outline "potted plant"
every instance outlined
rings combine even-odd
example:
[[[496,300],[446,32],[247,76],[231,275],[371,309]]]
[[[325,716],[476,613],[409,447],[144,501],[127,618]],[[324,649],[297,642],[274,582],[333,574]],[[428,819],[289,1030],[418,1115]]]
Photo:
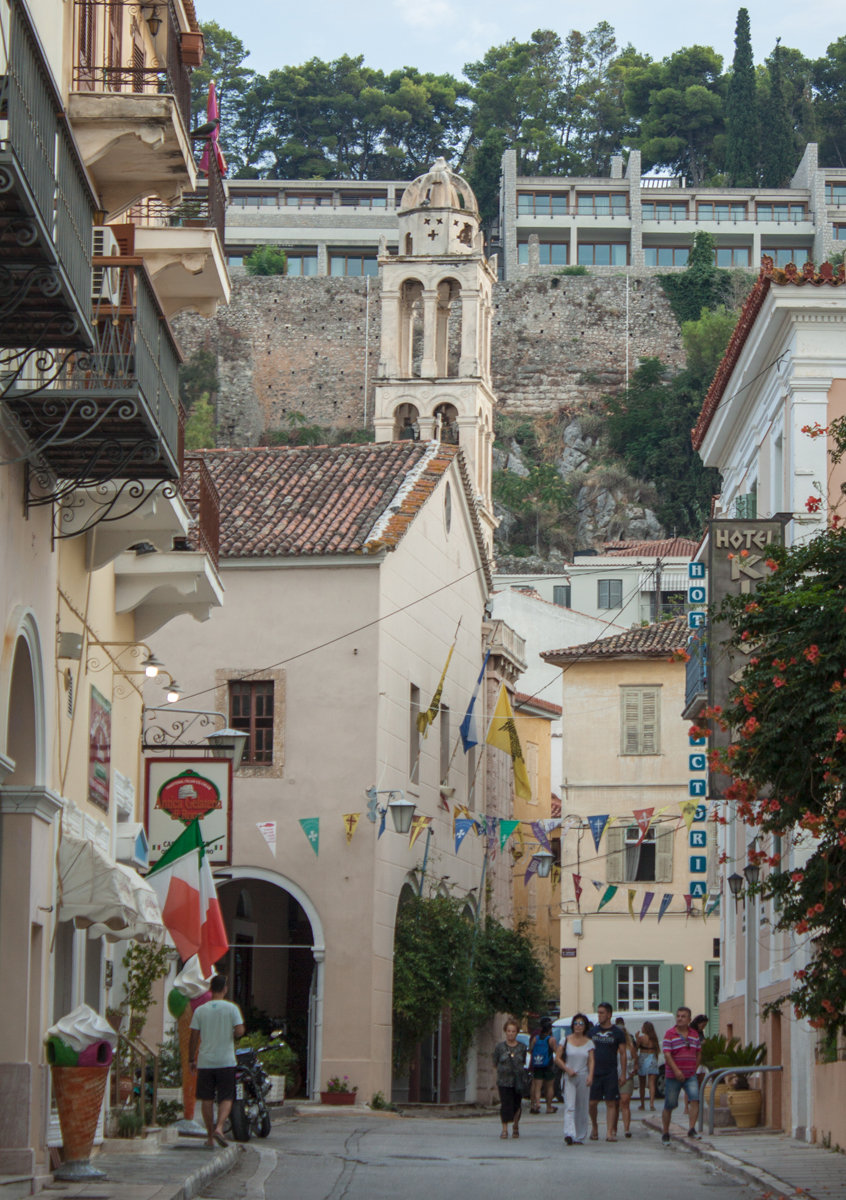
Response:
[[[284,1100],[286,1095],[295,1096],[299,1089],[301,1078],[298,1056],[284,1040],[275,1040],[259,1057],[271,1081],[272,1089],[268,1097],[268,1102],[276,1102]],[[267,1045],[268,1039],[263,1033],[248,1033],[240,1039],[239,1047],[257,1049]]]
[[[322,1104],[331,1105],[353,1105],[356,1099],[357,1087],[350,1088],[348,1076],[344,1076],[341,1080],[337,1075],[328,1080],[327,1090],[320,1093]]]
[[[729,1038],[724,1034],[716,1034],[702,1039],[701,1058],[702,1065],[708,1072],[717,1069],[717,1059],[723,1055],[733,1052],[736,1047],[740,1045],[740,1039],[735,1037]],[[724,1081],[717,1084],[715,1105],[720,1105],[729,1090],[728,1084]],[[704,1104],[709,1105],[713,1083],[706,1084],[704,1095]]]
[[[749,1087],[749,1073],[743,1072],[733,1077],[733,1082],[728,1094],[728,1104],[738,1128],[755,1128],[759,1122],[763,1099],[761,1089]],[[713,1064],[714,1068],[729,1068],[752,1067],[761,1065],[766,1061],[767,1049],[765,1043],[756,1046],[752,1043],[745,1045],[738,1044],[733,1047],[729,1045],[723,1053],[716,1056]]]

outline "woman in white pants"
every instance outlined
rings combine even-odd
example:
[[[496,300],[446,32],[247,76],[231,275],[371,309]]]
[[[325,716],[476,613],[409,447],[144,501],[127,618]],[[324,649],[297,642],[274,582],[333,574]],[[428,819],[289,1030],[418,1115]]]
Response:
[[[564,1073],[564,1134],[567,1145],[582,1145],[588,1134],[589,1124],[588,1107],[590,1087],[592,1083],[594,1064],[594,1045],[588,1036],[589,1022],[583,1014],[577,1013],[571,1023],[572,1033],[561,1041],[555,1060]]]

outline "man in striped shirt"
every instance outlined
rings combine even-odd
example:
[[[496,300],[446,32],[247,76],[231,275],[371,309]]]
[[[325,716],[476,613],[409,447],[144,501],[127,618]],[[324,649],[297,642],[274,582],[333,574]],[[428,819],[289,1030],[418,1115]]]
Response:
[[[668,1030],[664,1037],[662,1047],[666,1064],[664,1109],[662,1115],[663,1130],[662,1143],[669,1146],[671,1140],[669,1130],[673,1110],[677,1107],[681,1091],[685,1090],[689,1103],[690,1128],[688,1136],[694,1140],[699,1137],[696,1127],[699,1108],[697,1079],[696,1075],[701,1061],[701,1037],[695,1030],[690,1028],[691,1010],[684,1006],[677,1008],[675,1027]]]

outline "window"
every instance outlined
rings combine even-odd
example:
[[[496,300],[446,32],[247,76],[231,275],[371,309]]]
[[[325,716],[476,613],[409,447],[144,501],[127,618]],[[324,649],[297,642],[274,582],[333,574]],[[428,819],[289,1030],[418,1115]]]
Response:
[[[826,204],[836,206],[846,205],[846,182],[842,183],[828,183],[825,185],[826,199]]]
[[[807,219],[806,206],[801,203],[759,203],[757,205],[757,217],[759,221],[773,221],[778,223],[803,221]]]
[[[278,206],[278,198],[276,194],[256,194],[252,195],[240,193],[231,196],[230,202],[235,206],[245,206],[249,207],[258,206]]]
[[[249,733],[241,761],[243,765],[265,765],[273,762],[274,682],[252,682],[239,681],[230,683],[230,727]]]
[[[538,247],[539,253],[539,264],[544,265],[566,265],[568,261],[568,243],[556,243],[540,242]],[[529,261],[529,249],[528,242],[518,243],[518,263],[527,265]]]
[[[842,240],[846,239],[846,225],[833,225],[833,235],[836,240]]]
[[[243,266],[243,255],[228,255],[227,258],[227,264],[230,266]]]
[[[648,965],[617,965],[616,1012],[635,1012],[660,1011],[659,964]]]
[[[571,607],[571,585],[559,585],[553,587],[553,604],[567,608]]]
[[[577,197],[577,210],[579,215],[601,215],[624,216],[628,214],[628,193],[599,194],[579,193]]]
[[[636,824],[625,829],[625,861],[624,870],[626,882],[635,882],[654,881],[655,875],[656,828],[651,826],[641,840],[641,828]]]
[[[621,688],[621,755],[656,755],[660,753],[660,689],[649,687],[638,687],[626,686]]]
[[[447,786],[450,767],[451,748],[450,743],[450,709],[445,705],[441,704],[439,718],[439,734],[440,740],[439,744],[440,758],[440,783]]]
[[[753,520],[757,519],[757,489],[747,493],[738,495],[735,499],[735,515],[736,519],[745,520]]]
[[[301,207],[332,206],[333,199],[331,194],[296,195],[286,194],[285,199],[285,205],[290,206]]]
[[[775,266],[784,269],[789,263],[802,264],[811,257],[812,251],[810,247],[794,247],[790,248],[780,247],[778,248],[763,248],[762,254],[772,258]]]
[[[421,743],[421,736],[417,727],[417,721],[420,711],[420,689],[412,684],[410,688],[409,731],[409,781],[416,786],[419,782],[419,758]]]
[[[620,579],[598,580],[598,608],[603,609],[613,609],[622,607],[622,597],[623,581]]]
[[[317,256],[312,254],[291,254],[286,252],[287,256],[287,274],[293,276],[317,276]]]
[[[673,877],[674,830],[672,824],[657,822],[650,827],[642,842],[638,845],[641,835],[640,827],[628,817],[610,823],[606,833],[607,842],[606,877],[608,883],[659,882],[671,882]]]
[[[646,266],[657,266],[661,267],[678,266],[686,266],[689,255],[689,249],[680,247],[644,247],[644,260]]]
[[[558,216],[567,214],[568,208],[567,193],[518,193],[517,200],[517,211],[519,215]]]
[[[732,203],[726,202],[711,203],[700,202],[697,206],[697,216],[699,221],[735,222],[739,220],[746,220],[747,212],[745,202]]]
[[[716,250],[716,265],[723,268],[742,267],[748,267],[750,264],[750,251],[748,247],[718,247]]]
[[[376,256],[357,254],[333,254],[330,260],[330,276],[376,276],[378,272],[378,265]]]
[[[538,773],[539,769],[538,750],[538,745],[527,741],[525,757],[527,772],[531,788],[531,798],[529,802],[533,804],[537,804],[539,799],[538,790]]]
[[[668,201],[650,202],[642,202],[642,215],[644,220],[673,221],[688,219],[687,202],[672,202]]]
[[[628,248],[626,244],[580,243],[578,245],[578,264],[583,265],[602,265],[625,266],[628,262]]]
[[[341,206],[350,206],[370,208],[383,208],[387,206],[387,195],[359,195],[354,194],[341,194]]]

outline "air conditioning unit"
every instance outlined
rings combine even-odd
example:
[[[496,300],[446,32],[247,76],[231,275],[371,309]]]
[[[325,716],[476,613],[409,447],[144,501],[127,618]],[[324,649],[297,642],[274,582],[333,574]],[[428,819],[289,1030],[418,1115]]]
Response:
[[[95,305],[104,302],[116,307],[120,304],[120,269],[95,266],[93,270],[92,289],[92,299]],[[93,257],[105,257],[120,256],[120,247],[111,229],[107,226],[95,226],[93,232]]]

